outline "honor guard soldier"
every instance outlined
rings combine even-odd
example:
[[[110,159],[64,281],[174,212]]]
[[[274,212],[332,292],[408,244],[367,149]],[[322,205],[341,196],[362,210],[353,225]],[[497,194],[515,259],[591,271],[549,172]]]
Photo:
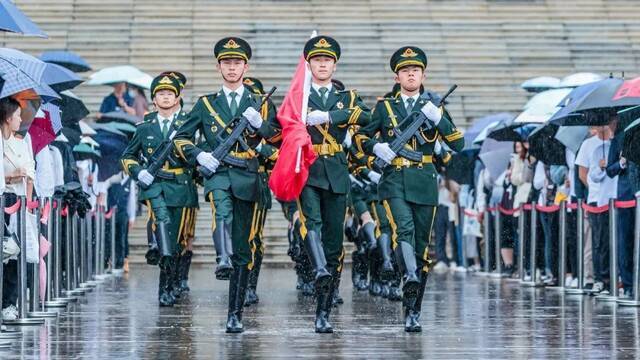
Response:
[[[219,279],[229,279],[229,301],[226,331],[230,333],[243,332],[242,316],[249,274],[254,265],[255,245],[253,241],[256,236],[258,209],[262,185],[258,174],[259,166],[255,148],[264,139],[270,140],[279,135],[275,119],[275,107],[270,103],[261,104],[264,98],[247,90],[243,85],[243,76],[248,70],[252,50],[246,41],[237,37],[229,37],[216,42],[213,52],[223,81],[222,89],[216,93],[200,97],[181,130],[175,137],[174,143],[181,158],[198,164],[205,176],[204,193],[212,208],[212,229],[218,264],[215,275]],[[206,151],[194,145],[192,138],[197,130],[203,137]],[[229,151],[217,158],[212,155],[223,144],[228,144],[234,142]],[[240,136],[231,138],[232,133]]]
[[[327,36],[318,36],[309,40],[304,47],[304,57],[309,64],[312,76],[312,81],[308,103],[307,129],[318,157],[310,168],[307,182],[299,197],[299,205],[301,224],[301,235],[304,240],[305,248],[315,272],[315,289],[317,304],[315,326],[315,331],[319,333],[333,333],[329,318],[333,297],[340,277],[344,255],[343,242],[343,233],[347,196],[350,184],[345,151],[341,145],[350,126],[368,124],[371,113],[354,90],[337,90],[333,88],[331,80],[340,56],[340,47],[337,41]]]
[[[446,110],[433,104],[440,104],[440,99],[426,91],[421,97],[420,86],[425,78],[425,69],[427,65],[427,57],[421,49],[411,46],[405,46],[396,51],[391,58],[390,63],[396,82],[400,84],[400,93],[392,99],[384,99],[377,102],[370,124],[361,128],[355,139],[356,144],[367,153],[376,156],[388,165],[384,169],[378,188],[379,197],[385,207],[392,230],[392,242],[397,261],[403,274],[403,303],[405,314],[405,332],[421,332],[419,321],[421,305],[431,261],[428,257],[428,251],[435,211],[438,204],[437,173],[433,163],[433,154],[436,141],[441,138],[453,151],[460,151],[464,145],[463,134],[457,130]],[[394,129],[401,124],[400,132],[409,124],[402,124],[402,120],[414,112],[422,112],[412,119],[427,119],[410,138],[404,147],[422,155],[421,161],[409,160],[396,154],[389,145],[399,135]]]
[[[159,301],[161,306],[172,306],[175,302],[177,275],[176,266],[181,249],[186,243],[186,217],[189,211],[197,206],[197,191],[192,179],[191,167],[176,155],[169,135],[178,130],[186,120],[186,113],[179,110],[180,81],[170,75],[161,75],[154,79],[151,86],[151,96],[158,111],[147,114],[142,122],[138,125],[133,138],[123,153],[121,160],[124,171],[140,183],[139,200],[145,202],[151,213],[153,234],[158,246],[160,271],[159,286]],[[158,171],[153,174],[146,169],[153,166],[158,167]],[[159,155],[168,147],[166,159]]]

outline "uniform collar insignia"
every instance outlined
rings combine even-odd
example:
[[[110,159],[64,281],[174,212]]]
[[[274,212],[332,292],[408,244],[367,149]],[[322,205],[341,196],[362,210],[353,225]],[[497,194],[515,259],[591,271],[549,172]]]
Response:
[[[418,54],[410,48],[407,48],[401,55],[401,57],[407,58],[408,57],[416,57]]]

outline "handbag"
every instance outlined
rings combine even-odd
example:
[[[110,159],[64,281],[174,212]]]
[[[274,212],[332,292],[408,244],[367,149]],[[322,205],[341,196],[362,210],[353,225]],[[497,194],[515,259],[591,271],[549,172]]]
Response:
[[[26,255],[26,259],[28,263],[39,263],[39,233],[38,222],[35,215],[27,211],[25,219],[26,231],[25,241],[18,241],[18,244],[25,244],[26,246],[22,247]],[[11,217],[9,229],[14,237],[18,233],[17,218],[14,213]]]
[[[9,231],[10,235],[3,236],[3,263],[6,264],[10,260],[17,260],[17,257],[20,251],[19,242],[16,234]],[[5,223],[5,228],[9,229]]]

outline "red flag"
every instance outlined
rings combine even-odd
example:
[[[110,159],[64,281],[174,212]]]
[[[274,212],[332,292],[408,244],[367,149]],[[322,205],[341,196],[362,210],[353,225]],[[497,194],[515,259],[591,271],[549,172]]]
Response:
[[[51,116],[49,112],[40,110],[36,116],[30,126],[28,132],[31,138],[33,153],[38,154],[44,147],[53,142],[56,136],[52,126]]]
[[[317,156],[313,150],[311,139],[306,129],[306,118],[308,95],[310,84],[310,74],[305,59],[301,56],[288,92],[278,112],[277,116],[282,128],[282,142],[279,155],[274,167],[269,181],[269,185],[276,198],[283,201],[292,201],[297,199],[306,183],[310,168]]]

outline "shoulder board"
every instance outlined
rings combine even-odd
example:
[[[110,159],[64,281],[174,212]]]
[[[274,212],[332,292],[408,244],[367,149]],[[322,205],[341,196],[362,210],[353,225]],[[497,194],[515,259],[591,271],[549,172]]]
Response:
[[[214,92],[216,93],[205,94],[200,96],[200,98],[212,97],[210,98],[215,99],[219,94],[219,92]]]
[[[139,125],[153,121],[157,116],[157,112],[150,112],[146,114],[145,115],[143,121],[135,125]]]

